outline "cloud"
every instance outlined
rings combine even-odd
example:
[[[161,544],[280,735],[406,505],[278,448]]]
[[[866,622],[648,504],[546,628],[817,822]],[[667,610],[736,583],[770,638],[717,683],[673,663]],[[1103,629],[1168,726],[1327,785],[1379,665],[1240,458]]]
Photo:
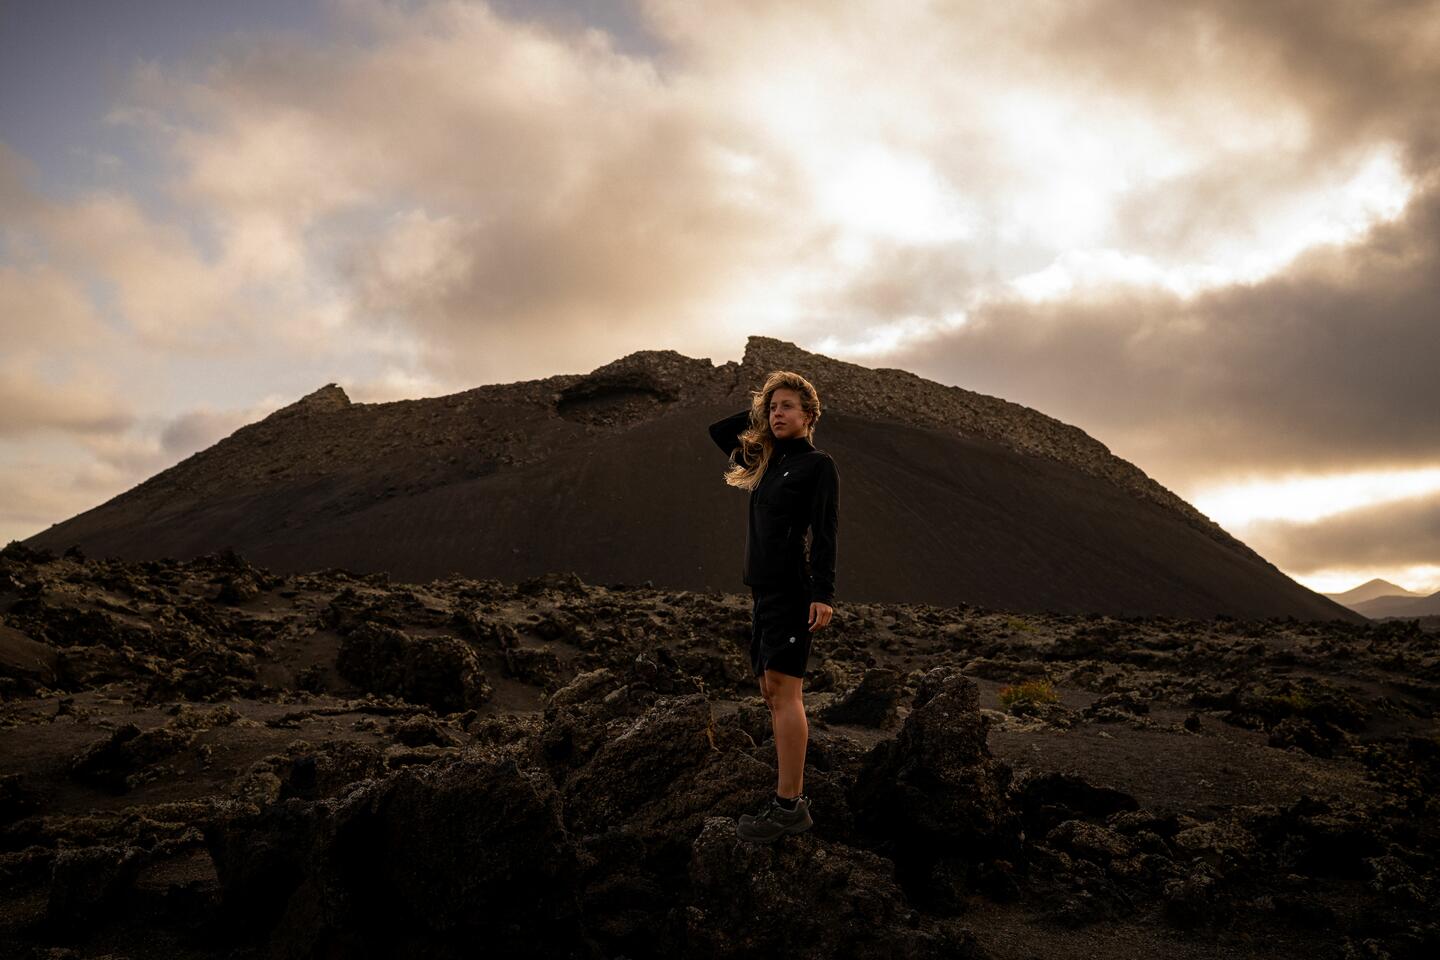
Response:
[[[1246,541],[1273,562],[1285,569],[1303,573],[1338,567],[1387,567],[1414,563],[1417,558],[1440,557],[1440,496],[1431,494],[1354,509],[1328,518],[1322,522],[1260,521],[1247,528]]]
[[[746,333],[873,343],[876,322],[934,331],[1020,277],[1067,296],[1076,278],[1106,273],[1138,285],[1195,291],[1268,276],[1307,243],[1359,231],[1404,199],[1399,167],[1379,169],[1338,226],[1321,198],[1346,185],[1389,139],[1422,129],[1411,83],[1426,78],[1432,43],[1413,8],[1394,4],[1308,16],[1290,11],[1323,55],[1289,39],[1295,24],[1231,3],[1181,7],[1108,1],[1019,10],[978,3],[927,6],[641,2],[617,18],[631,44],[546,6],[534,23],[479,3],[346,1],[330,38],[255,39],[199,66],[143,65],[128,100],[113,110],[170,151],[173,195],[205,228],[211,252],[117,197],[88,197],[67,216],[47,208],[34,228],[120,284],[123,310],[143,335],[222,339],[228,347],[265,335],[320,354],[346,337],[413,338],[420,376],[471,382],[584,368],[635,348],[675,345],[706,355],[728,354]],[[1373,65],[1388,105],[1347,92]],[[77,237],[66,220],[100,226]]]
[[[91,332],[79,343],[50,345],[107,359],[118,346],[176,360],[222,358],[280,348],[292,359],[337,352],[345,346],[337,342],[347,319],[348,301],[275,218],[260,213],[226,220],[204,204],[165,215],[145,208],[134,195],[114,190],[93,190],[63,200],[41,196],[29,185],[34,175],[25,161],[0,142],[0,270],[0,297],[26,297],[25,308],[0,319],[6,328],[27,340],[41,336],[56,321],[73,330],[83,312]],[[64,303],[52,291],[46,304],[35,300],[64,284]],[[376,345],[377,338],[360,336],[364,345]],[[5,294],[8,279],[19,293]]]
[[[1431,368],[1440,352],[1440,328],[1434,321],[1434,304],[1440,301],[1440,191],[1432,189],[1416,199],[1401,221],[1377,226],[1361,244],[1310,250],[1281,275],[1255,284],[1224,288],[1193,298],[1124,287],[1073,300],[1035,304],[1020,298],[992,301],[969,313],[968,323],[890,353],[887,362],[948,382],[1013,399],[1079,425],[1166,483],[1190,487],[1242,470],[1326,472],[1380,465],[1421,465],[1440,461],[1440,388]]]
[[[113,480],[84,469],[72,459],[51,449],[34,455],[8,455],[0,458],[0,488],[5,494],[0,500],[0,544],[30,536],[52,524],[95,506],[111,496]]]
[[[69,275],[49,264],[16,265],[0,263],[0,337],[4,340],[8,353],[21,349],[45,351],[71,349],[93,343],[97,338],[108,339],[110,333],[101,322],[89,296]]]
[[[48,264],[0,264],[0,342],[5,345],[0,357],[0,439],[58,431],[91,435],[122,431],[133,421],[133,412],[113,372],[87,358],[114,345],[114,335],[101,321],[86,291],[64,272]]]
[[[1280,108],[1276,111],[1256,111],[1257,119],[1270,118],[1269,131],[1257,126],[1256,135],[1293,137],[1309,164],[1322,166],[1365,144],[1394,140],[1405,144],[1411,172],[1418,175],[1434,167],[1440,143],[1433,132],[1438,104],[1418,91],[1432,89],[1440,74],[1436,25],[1437,4],[1430,0],[1364,0],[1330,3],[1287,0],[1258,4],[1237,0],[1206,0],[1190,4],[1153,4],[1138,0],[1091,0],[1086,4],[1064,5],[1049,27],[1048,42],[1061,52],[1077,83],[1131,91],[1184,118],[1187,105],[1208,102],[1215,111],[1257,105]]]
[[[22,269],[44,278],[62,274],[71,292],[86,284],[104,284],[105,294],[82,293],[92,328],[99,332],[97,299],[113,299],[117,316],[125,322],[131,335],[156,346],[173,346],[192,341],[197,332],[220,326],[233,314],[232,289],[199,253],[184,231],[147,217],[131,197],[99,191],[70,202],[57,202],[36,195],[25,185],[25,171],[0,149],[0,176],[0,216],[13,263],[7,268],[12,274]],[[25,314],[5,320],[7,327],[38,329],[46,325],[46,316]],[[75,306],[65,309],[65,322],[74,325]]]
[[[664,80],[650,61],[619,53],[602,32],[565,33],[502,18],[483,5],[434,4],[396,15],[393,8],[355,3],[350,9],[373,35],[366,45],[317,49],[264,44],[236,54],[171,96],[200,118],[174,138],[175,155],[184,171],[180,194],[212,217],[230,257],[258,264],[270,250],[275,264],[303,264],[340,290],[357,326],[379,331],[402,326],[422,344],[429,369],[443,377],[490,372],[504,380],[502,364],[485,362],[503,343],[509,370],[593,366],[598,328],[615,344],[605,354],[652,345],[656,326],[679,321],[693,332],[725,318],[720,306],[738,274],[793,252],[774,214],[784,189],[750,202],[729,189],[728,159],[754,135],[709,105],[707,95]]]
[[[58,430],[83,434],[107,434],[122,431],[133,422],[133,416],[117,399],[120,393],[116,385],[81,377],[50,384],[29,368],[6,360],[0,363],[0,438],[9,438],[46,430]]]

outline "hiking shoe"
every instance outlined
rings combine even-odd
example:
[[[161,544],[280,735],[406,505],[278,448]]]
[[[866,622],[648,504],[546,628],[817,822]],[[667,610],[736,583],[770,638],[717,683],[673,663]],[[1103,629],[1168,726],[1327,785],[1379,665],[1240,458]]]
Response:
[[[737,826],[737,834],[742,839],[754,842],[770,842],[782,835],[797,834],[809,829],[813,824],[809,809],[808,797],[802,794],[798,799],[794,810],[787,810],[772,796],[758,815],[742,815]]]

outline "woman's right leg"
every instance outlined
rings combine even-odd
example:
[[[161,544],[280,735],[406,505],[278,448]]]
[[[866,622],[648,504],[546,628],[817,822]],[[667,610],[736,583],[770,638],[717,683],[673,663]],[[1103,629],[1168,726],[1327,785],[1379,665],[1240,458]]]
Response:
[[[767,688],[770,694],[772,723],[777,750],[777,795],[788,799],[803,794],[804,761],[808,742],[808,722],[803,701],[803,679],[768,670]]]

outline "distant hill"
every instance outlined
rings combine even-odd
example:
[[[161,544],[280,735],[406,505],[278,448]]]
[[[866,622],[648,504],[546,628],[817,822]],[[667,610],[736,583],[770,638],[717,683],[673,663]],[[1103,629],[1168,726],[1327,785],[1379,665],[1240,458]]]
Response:
[[[1440,614],[1440,591],[1430,595],[1385,596],[1350,605],[1356,611],[1370,618],[1393,617],[1418,617]]]
[[[1079,429],[1024,406],[888,368],[872,369],[807,352],[775,338],[750,337],[741,363],[714,364],[670,351],[641,351],[586,373],[481,387],[441,398],[354,404],[336,384],[327,385],[102,504],[25,540],[28,546],[61,550],[75,544],[92,556],[187,559],[229,547],[253,562],[283,573],[336,567],[421,581],[451,574],[513,581],[550,572],[574,572],[590,582],[643,582],[678,589],[740,591],[747,496],[721,481],[725,460],[707,436],[708,423],[745,407],[771,369],[794,369],[814,381],[826,406],[815,440],[840,466],[841,494],[837,600],[971,604],[1016,611],[1361,620],[1355,612],[1298,584],[1183,500]]]
[[[1422,596],[1378,577],[1342,593],[1328,593],[1324,595],[1337,602],[1352,608],[1357,604],[1383,597],[1414,597]]]

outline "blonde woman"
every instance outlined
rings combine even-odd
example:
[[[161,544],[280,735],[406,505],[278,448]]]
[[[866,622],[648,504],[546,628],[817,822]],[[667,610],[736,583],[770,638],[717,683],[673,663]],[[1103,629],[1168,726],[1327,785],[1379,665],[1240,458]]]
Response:
[[[737,835],[749,841],[768,842],[779,836],[803,832],[813,825],[808,797],[803,793],[803,771],[808,735],[802,688],[811,649],[811,634],[828,626],[833,615],[839,488],[838,474],[831,456],[813,445],[814,430],[821,413],[819,396],[812,384],[797,373],[779,370],[768,377],[762,390],[753,396],[751,407],[710,425],[710,436],[732,460],[724,475],[727,484],[751,491],[743,582],[751,587],[753,604],[750,658],[763,698],[769,707],[777,753],[778,779],[775,794],[757,814],[740,816]]]

